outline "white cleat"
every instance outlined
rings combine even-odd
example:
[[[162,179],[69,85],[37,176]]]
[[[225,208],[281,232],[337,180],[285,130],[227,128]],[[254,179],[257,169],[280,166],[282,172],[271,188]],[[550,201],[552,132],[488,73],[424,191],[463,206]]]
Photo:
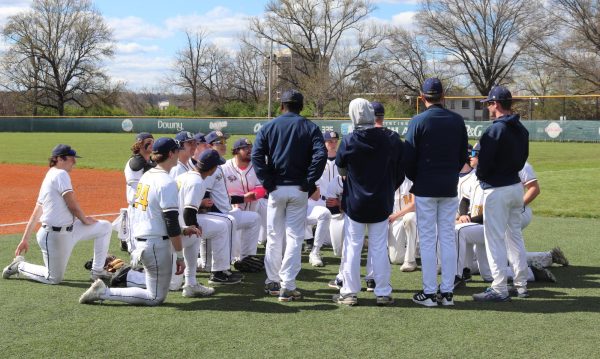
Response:
[[[196,297],[205,297],[213,295],[215,291],[216,290],[212,287],[208,287],[200,284],[197,284],[193,286],[187,286],[189,285],[184,286],[183,289],[182,296],[185,297],[191,298]]]
[[[417,263],[415,262],[404,262],[400,268],[401,271],[404,272],[410,272],[415,271],[417,267]]]
[[[16,256],[12,262],[7,266],[4,269],[2,273],[2,278],[7,279],[14,275],[18,273],[18,268],[19,264],[23,262],[25,260],[23,256]]]
[[[107,287],[101,279],[97,279],[81,296],[79,300],[79,304],[87,304],[92,303],[96,301],[102,301],[103,299],[102,297],[106,292]]]
[[[312,266],[317,267],[322,267],[324,266],[321,255],[319,252],[311,252],[309,255],[309,262]]]

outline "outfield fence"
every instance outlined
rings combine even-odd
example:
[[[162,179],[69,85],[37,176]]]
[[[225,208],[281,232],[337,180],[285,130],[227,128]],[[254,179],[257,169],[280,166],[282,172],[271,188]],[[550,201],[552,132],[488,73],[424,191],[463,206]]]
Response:
[[[91,132],[112,133],[136,133],[144,131],[154,133],[166,133],[171,134],[184,130],[207,133],[214,130],[221,130],[227,133],[237,135],[247,135],[256,133],[267,120],[258,118],[181,118],[119,117],[70,117],[62,118],[54,117],[50,118],[40,117],[5,117],[0,119],[0,132],[80,132],[87,133]],[[530,133],[530,139],[535,141],[588,142],[600,142],[600,121],[567,120],[563,121],[533,120],[522,122]],[[322,131],[335,131],[344,135],[352,131],[351,122],[347,119],[315,119],[314,122],[319,125]],[[490,124],[490,121],[465,121],[470,139],[477,139]],[[406,134],[409,119],[391,119],[384,122],[386,126],[402,135]]]

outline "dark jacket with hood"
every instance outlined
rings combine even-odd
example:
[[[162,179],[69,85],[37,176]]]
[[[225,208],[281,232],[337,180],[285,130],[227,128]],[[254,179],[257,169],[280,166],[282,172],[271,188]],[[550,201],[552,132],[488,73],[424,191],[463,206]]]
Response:
[[[394,192],[404,180],[404,172],[401,162],[403,150],[403,144],[398,134],[386,128],[376,127],[358,128],[343,138],[337,152],[336,165],[347,171],[347,178],[344,184],[342,199],[342,208],[352,220],[362,223],[376,223],[386,220],[393,210]]]
[[[520,183],[519,171],[523,168],[528,157],[529,149],[529,133],[519,120],[520,116],[517,114],[501,116],[493,121],[492,125],[485,130],[480,139],[480,149],[476,174],[481,183],[482,188],[487,188],[507,186]]]

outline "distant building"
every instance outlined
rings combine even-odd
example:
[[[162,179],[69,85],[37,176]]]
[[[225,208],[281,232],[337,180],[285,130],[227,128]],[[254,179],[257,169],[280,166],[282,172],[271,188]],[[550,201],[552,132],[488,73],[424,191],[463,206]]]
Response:
[[[163,111],[164,110],[168,108],[170,104],[169,101],[163,100],[165,101],[160,101],[158,102],[158,106],[159,110]]]
[[[271,65],[271,74],[272,88],[278,95],[283,91],[291,87],[293,82],[301,82],[302,78],[314,71],[315,67],[311,60],[310,62],[294,53],[288,48],[273,52],[273,57]],[[321,56],[317,54],[315,61],[320,69],[325,69],[324,73],[316,76],[321,79],[329,77],[329,59]],[[266,73],[269,73],[269,58],[266,57],[263,64]],[[314,52],[319,52],[316,48]]]
[[[484,104],[478,99],[471,99],[465,98],[459,99],[445,98],[445,107],[450,110],[459,114],[467,121],[480,121],[484,120],[483,115]]]

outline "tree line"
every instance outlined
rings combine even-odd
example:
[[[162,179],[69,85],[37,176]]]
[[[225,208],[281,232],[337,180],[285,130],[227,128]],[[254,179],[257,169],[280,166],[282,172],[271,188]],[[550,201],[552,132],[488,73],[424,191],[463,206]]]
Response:
[[[383,100],[390,116],[409,116],[413,114],[415,97],[424,79],[434,76],[440,77],[451,95],[486,95],[494,84],[505,84],[519,94],[534,96],[558,94],[593,94],[600,88],[600,20],[599,0],[420,0],[413,26],[407,27],[378,23],[371,17],[376,5],[368,0],[272,0],[267,3],[262,16],[249,19],[246,32],[239,37],[239,50],[231,51],[212,43],[210,34],[201,28],[192,28],[184,31],[185,43],[173,56],[173,62],[161,81],[151,88],[131,90],[126,83],[113,82],[102,65],[114,55],[115,42],[113,33],[91,0],[34,0],[28,10],[10,17],[1,32],[7,45],[0,58],[1,113],[6,114],[47,115],[105,115],[264,116],[276,110],[278,95],[286,88],[298,88],[308,101],[304,114],[312,116],[346,116],[348,101],[357,96]],[[160,99],[168,99],[171,107],[158,109]]]

